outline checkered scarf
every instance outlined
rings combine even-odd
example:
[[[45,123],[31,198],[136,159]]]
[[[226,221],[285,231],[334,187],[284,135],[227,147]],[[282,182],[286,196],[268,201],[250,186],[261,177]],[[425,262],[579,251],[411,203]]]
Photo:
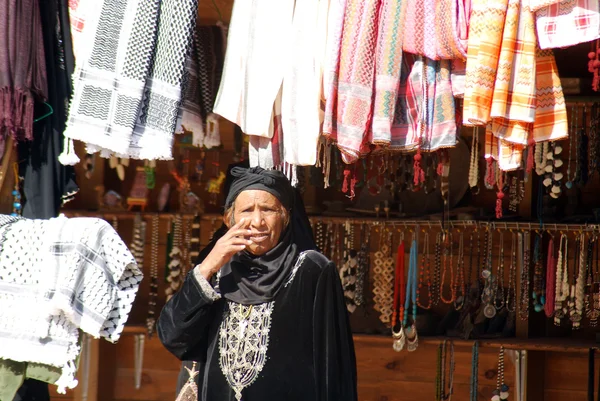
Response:
[[[85,142],[90,153],[100,152],[103,157],[114,155],[142,159],[172,159],[171,148],[181,97],[185,60],[197,14],[197,0],[147,0],[101,0],[96,6],[95,18],[88,14],[85,23],[82,40],[93,45],[88,49],[79,51],[76,70],[73,76],[74,90],[65,137]]]
[[[79,329],[96,337],[101,337],[115,343],[120,337],[142,278],[142,274],[127,247],[109,224],[101,219],[83,218],[67,219],[63,217],[46,220],[33,220],[0,216],[0,337],[0,358],[23,362],[36,362],[61,368],[63,374],[57,383],[60,392],[74,384],[75,362],[80,350],[78,345]]]
[[[567,47],[586,42],[592,41],[600,37],[600,3],[596,0],[564,0],[544,7],[540,7],[536,13],[537,34],[540,48],[544,49],[551,48]]]

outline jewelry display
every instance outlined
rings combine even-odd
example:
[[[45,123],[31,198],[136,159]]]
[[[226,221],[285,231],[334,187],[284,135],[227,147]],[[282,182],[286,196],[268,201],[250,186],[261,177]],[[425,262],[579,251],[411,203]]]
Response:
[[[478,401],[478,379],[479,345],[478,341],[474,341],[472,348],[471,374],[470,381],[470,392],[469,401]]]
[[[509,387],[505,384],[504,369],[504,348],[502,345],[500,348],[498,361],[497,382],[497,388],[493,391],[491,400],[494,401],[507,400],[509,396]]]
[[[548,243],[546,271],[546,301],[544,305],[544,309],[546,317],[551,318],[553,314],[555,306],[556,282],[556,267],[557,265],[554,254],[554,241],[552,236]]]
[[[454,379],[455,365],[454,344],[451,340],[449,343],[450,344],[449,348],[445,339],[441,346],[441,360],[442,369],[441,376],[441,400],[447,401],[451,401],[453,393],[454,387],[453,389]],[[448,356],[448,352],[449,354],[449,359]],[[445,365],[448,363],[448,366]],[[448,375],[448,378],[445,376]]]
[[[381,314],[379,317],[382,323],[389,325],[393,310],[394,274],[394,263],[391,252],[392,233],[384,228],[380,232],[380,250],[375,253],[375,258],[374,262],[373,275],[374,287],[373,291],[374,309]]]
[[[574,323],[576,311],[575,308],[575,295],[576,279],[578,270],[579,256],[578,258],[580,245],[580,237],[576,235],[575,242],[575,249],[573,261],[573,268],[568,272],[569,276],[568,278],[569,282],[569,290],[567,300],[566,302],[567,306],[567,315],[572,324]]]
[[[146,321],[148,336],[151,337],[154,333],[156,322],[156,309],[158,294],[158,257],[159,235],[160,224],[158,215],[152,215],[151,228],[151,237],[150,260],[151,258],[150,267],[150,276],[148,309],[148,313]]]
[[[394,351],[399,352],[404,348],[405,342],[405,335],[404,331],[405,321],[405,304],[406,306],[405,297],[408,302],[408,297],[405,286],[405,256],[404,243],[402,240],[398,246],[397,253],[396,266],[394,284],[394,301],[391,325],[392,336],[393,340],[393,347]],[[400,330],[395,332],[394,327],[398,325]],[[409,280],[410,278],[410,270],[409,272]]]
[[[432,289],[430,257],[430,249],[429,232],[425,232],[424,229],[423,248],[423,254],[421,267],[419,270],[419,280],[417,288],[416,301],[417,305],[421,308],[427,310],[431,309],[433,301],[432,296]],[[421,297],[421,290],[425,283],[427,290],[427,294],[428,304],[426,305],[422,302]]]
[[[591,301],[592,297],[593,271],[593,265],[594,243],[594,236],[587,237],[586,256],[586,260],[585,264],[586,268],[586,279],[584,293],[584,304],[583,309],[586,317],[590,317],[592,309]],[[591,321],[590,324],[591,327]]]

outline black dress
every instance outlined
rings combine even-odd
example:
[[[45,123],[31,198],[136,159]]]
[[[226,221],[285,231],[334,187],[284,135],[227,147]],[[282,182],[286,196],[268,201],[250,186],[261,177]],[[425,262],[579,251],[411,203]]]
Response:
[[[246,338],[254,338],[255,343],[266,344],[266,353],[263,365],[256,377],[241,393],[243,401],[331,401],[335,400],[352,401],[357,400],[355,356],[352,337],[338,273],[333,263],[316,251],[309,251],[300,256],[296,268],[283,288],[279,290],[272,303],[256,305],[254,311],[271,308],[268,318],[268,343],[259,339],[266,332],[250,327],[245,330]],[[212,300],[206,281],[202,283],[190,272],[181,289],[165,306],[158,320],[158,334],[165,347],[181,360],[197,361],[199,401],[236,401],[236,394],[223,372],[230,366],[222,356],[230,355],[225,348],[237,347],[238,330],[243,330],[239,325],[231,327],[231,316],[244,308],[223,298]],[[261,361],[260,346],[245,355],[246,360]],[[224,333],[234,334],[225,341]]]

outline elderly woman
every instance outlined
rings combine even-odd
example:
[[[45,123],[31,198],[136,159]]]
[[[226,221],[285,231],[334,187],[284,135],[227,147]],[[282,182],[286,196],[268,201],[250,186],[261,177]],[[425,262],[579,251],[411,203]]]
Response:
[[[225,203],[224,221],[228,229],[216,242],[204,260],[190,272],[181,289],[165,306],[158,321],[158,334],[165,347],[181,360],[194,362],[189,372],[190,379],[179,399],[206,401],[356,401],[356,373],[354,349],[339,277],[334,264],[317,251],[301,199],[282,173],[255,168],[247,169],[237,167],[232,170],[234,179]]]

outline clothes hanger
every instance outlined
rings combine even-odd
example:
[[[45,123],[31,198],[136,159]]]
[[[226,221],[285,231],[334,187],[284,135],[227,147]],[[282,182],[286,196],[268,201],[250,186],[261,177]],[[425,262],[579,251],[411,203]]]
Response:
[[[34,118],[34,123],[35,123],[44,119],[48,117],[53,114],[54,111],[52,107],[49,103],[45,102],[43,103],[48,107],[49,111],[45,114],[35,119]]]

